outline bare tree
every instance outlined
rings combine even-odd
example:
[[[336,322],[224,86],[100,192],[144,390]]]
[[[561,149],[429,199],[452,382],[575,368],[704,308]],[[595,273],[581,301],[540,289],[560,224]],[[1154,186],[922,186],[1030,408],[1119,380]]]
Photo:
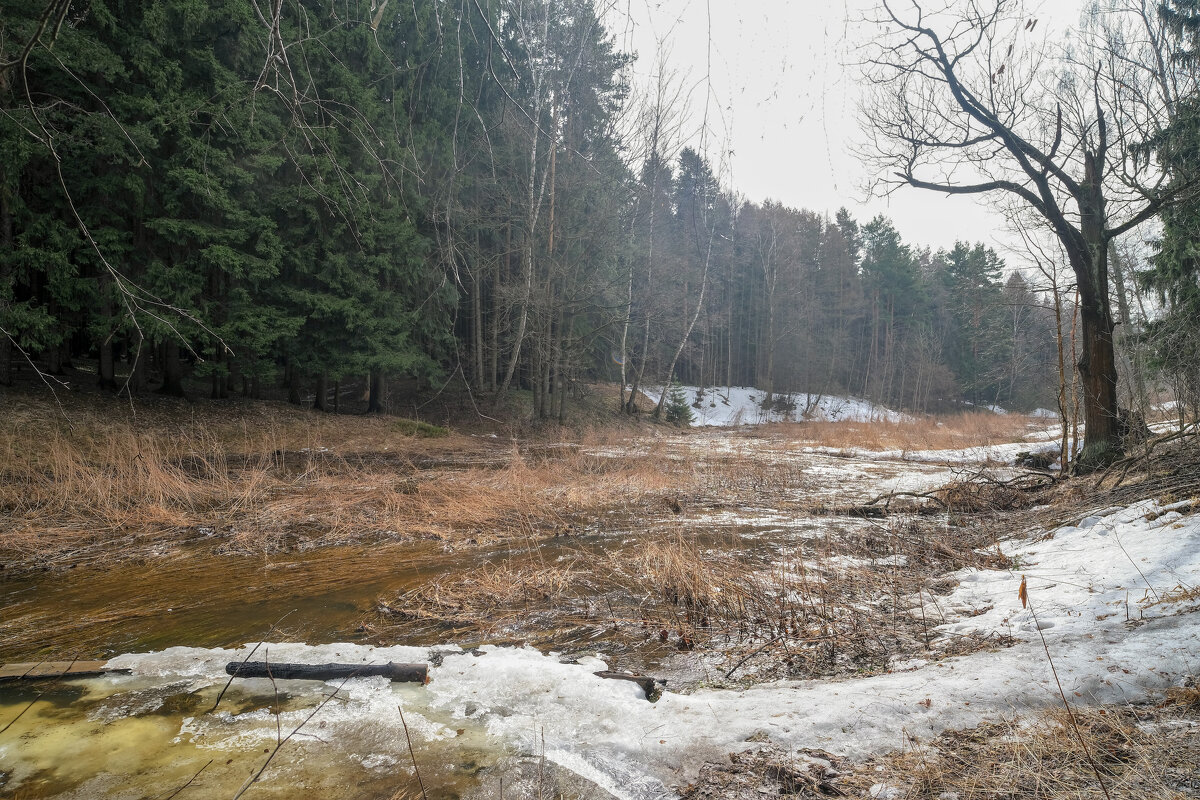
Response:
[[[1126,0],[1096,8],[1065,44],[1052,44],[1036,19],[1025,14],[1020,0],[972,0],[931,11],[915,0],[893,0],[882,4],[881,35],[863,65],[874,90],[864,110],[869,155],[880,174],[878,189],[886,193],[905,185],[953,194],[987,194],[1007,197],[1014,207],[1048,225],[1061,244],[1076,278],[1081,305],[1082,347],[1077,367],[1082,382],[1086,430],[1084,450],[1076,463],[1079,470],[1094,469],[1112,461],[1121,451],[1109,276],[1109,244],[1196,188],[1169,182],[1146,153],[1145,144],[1171,122],[1181,97],[1195,90],[1197,77],[1163,57],[1164,37],[1157,17],[1145,0]]]

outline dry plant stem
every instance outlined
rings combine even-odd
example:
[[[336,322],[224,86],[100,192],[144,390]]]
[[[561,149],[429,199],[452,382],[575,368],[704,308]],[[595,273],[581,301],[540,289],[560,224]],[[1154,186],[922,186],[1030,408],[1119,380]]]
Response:
[[[744,657],[727,672],[724,676],[726,680],[730,679],[734,672],[753,657],[769,648],[785,637],[781,635],[773,638],[760,647]]]
[[[403,713],[402,707],[398,705],[398,709],[404,730],[408,747],[416,776],[423,800],[428,800],[428,798],[424,784],[420,774],[410,734]]]
[[[287,742],[294,736],[298,734],[305,725],[323,709],[325,705],[333,699],[341,690],[349,679],[347,678],[331,693],[325,696],[312,712],[284,738],[280,739],[262,766],[239,790],[231,800],[239,800],[261,777],[273,759]]]
[[[276,622],[272,624],[266,633],[263,640],[257,643],[254,647],[241,663],[244,665],[254,654],[257,650],[274,631],[281,622],[297,610],[293,609],[279,618]],[[236,675],[231,675],[229,679],[217,697],[212,708],[207,713],[214,713],[224,695],[230,687]]]
[[[19,713],[2,728],[0,728],[0,734],[4,733],[10,728],[48,691],[44,689],[33,698],[29,702]],[[67,667],[57,678],[53,679],[51,685],[53,685],[53,681],[57,681],[66,675],[77,660],[77,658],[73,658],[69,663]],[[36,667],[33,667],[24,674],[26,674]]]
[[[1028,600],[1027,591],[1022,598],[1027,603],[1044,650],[1070,723],[1086,758],[1097,780],[1101,790],[1107,800],[1112,800],[1106,784],[1077,723],[1074,713],[1067,699],[1052,659],[1046,640],[1039,623],[1032,602]],[[1025,588],[1023,580],[1022,587],[1023,592]]]
[[[199,776],[214,762],[211,760],[204,765],[186,782],[175,790],[169,795],[165,796],[160,800],[172,800],[176,797],[196,781]]]

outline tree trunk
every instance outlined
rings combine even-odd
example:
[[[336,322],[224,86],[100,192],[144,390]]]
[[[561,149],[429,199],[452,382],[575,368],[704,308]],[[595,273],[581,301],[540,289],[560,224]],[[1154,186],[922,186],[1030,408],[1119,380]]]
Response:
[[[251,678],[270,678],[276,680],[335,680],[356,677],[385,677],[394,682],[405,682],[426,683],[428,665],[419,663],[353,664],[328,663],[324,664],[310,664],[255,662],[227,662],[226,673],[234,677]]]
[[[99,352],[98,377],[98,385],[103,390],[114,391],[118,388],[115,379],[115,361],[111,336],[100,343]]]
[[[715,236],[715,228],[710,228],[703,270],[701,278],[701,286],[694,315],[691,318],[671,361],[667,371],[658,403],[654,411],[655,420],[660,418],[663,410],[676,365],[680,356],[690,337],[696,323],[703,310],[709,270],[712,256],[713,240]]]
[[[0,333],[0,386],[12,386],[12,357],[13,347],[11,342],[6,335]]]
[[[7,183],[4,170],[0,167],[0,249],[9,250],[14,246],[14,221],[8,194]],[[15,344],[9,338],[13,331],[0,332],[0,385],[9,386],[12,382],[12,356]],[[0,266],[0,287],[8,286],[12,279],[11,268]],[[9,303],[0,296],[0,328],[6,325],[6,314]],[[6,263],[8,259],[0,259],[0,264]]]
[[[1085,432],[1083,450],[1076,461],[1076,472],[1089,472],[1108,465],[1122,453],[1118,420],[1116,366],[1111,315],[1095,304],[1084,301],[1081,308],[1082,347],[1077,367],[1080,375],[1083,393]]]
[[[328,391],[328,377],[326,371],[322,370],[318,373],[317,379],[315,396],[313,406],[314,409],[324,412],[328,412],[328,401],[327,397]]]
[[[1103,226],[1106,218],[1098,165],[1093,154],[1085,154],[1086,177],[1079,200],[1081,237],[1077,240],[1061,236],[1076,277],[1079,292],[1082,347],[1077,366],[1083,395],[1085,428],[1084,447],[1075,464],[1075,473],[1084,473],[1105,467],[1121,455],[1122,449],[1118,418],[1117,377],[1112,317],[1109,299],[1108,260],[1109,249]]]
[[[484,386],[484,334],[483,327],[482,292],[478,274],[472,274],[472,372],[476,392]],[[478,236],[475,250],[479,252]]]
[[[367,413],[383,413],[385,406],[385,384],[383,372],[374,369],[370,374],[369,381],[369,392]]]
[[[1148,399],[1143,370],[1135,333],[1132,329],[1132,319],[1123,266],[1120,255],[1114,244],[1110,243],[1110,262],[1116,284],[1119,316],[1118,320],[1121,327],[1120,341],[1123,350],[1128,348],[1128,370],[1132,379],[1131,406],[1146,415]]]
[[[300,389],[300,375],[299,371],[293,362],[289,361],[285,369],[285,378],[287,389],[287,396],[289,404],[298,405],[303,405],[303,400]]]
[[[145,390],[147,382],[146,373],[146,365],[149,360],[150,356],[145,345],[145,340],[141,332],[137,330],[135,339],[128,343],[130,350],[129,355],[130,361],[129,365],[130,373],[127,385],[127,391],[129,395],[137,394]]]
[[[184,373],[182,361],[180,356],[179,343],[173,339],[169,339],[163,345],[163,383],[156,393],[164,395],[178,397],[186,397],[182,382]]]

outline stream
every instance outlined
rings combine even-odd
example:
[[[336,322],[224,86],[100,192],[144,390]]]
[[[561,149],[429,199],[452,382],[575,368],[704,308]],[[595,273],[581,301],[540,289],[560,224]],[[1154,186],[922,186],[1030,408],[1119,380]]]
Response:
[[[593,585],[566,592],[553,612],[518,614],[500,629],[464,631],[415,618],[391,620],[385,647],[372,627],[380,601],[489,565],[592,563],[636,553],[649,538],[685,536],[702,558],[738,558],[768,571],[789,553],[828,536],[832,526],[851,533],[872,523],[844,518],[806,517],[766,508],[689,510],[685,527],[668,515],[641,515],[634,510],[581,521],[570,535],[500,546],[452,548],[441,542],[341,546],[264,557],[219,555],[203,541],[155,557],[0,580],[0,646],[4,662],[98,658],[130,673],[0,687],[0,797],[125,798],[251,797],[382,798],[420,796],[422,783],[430,798],[541,796],[647,798],[673,795],[674,785],[707,758],[723,757],[727,745],[704,745],[715,713],[670,690],[653,705],[633,683],[599,679],[593,672],[620,667],[671,678],[668,688],[706,684],[704,661],[654,637],[617,634],[617,619],[636,614],[637,592],[625,587],[606,592],[607,609],[592,606]],[[243,659],[262,641],[253,658],[271,661],[371,663],[414,661],[431,663],[429,685],[392,684],[379,677],[326,682],[237,679],[226,688],[225,663]],[[810,454],[802,458],[811,497],[862,496],[902,470],[906,487],[934,486],[948,477],[944,466],[870,463]]]

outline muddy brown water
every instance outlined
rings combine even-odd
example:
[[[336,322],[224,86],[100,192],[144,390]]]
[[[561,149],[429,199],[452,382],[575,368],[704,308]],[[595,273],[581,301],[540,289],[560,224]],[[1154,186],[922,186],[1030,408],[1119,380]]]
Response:
[[[173,646],[226,647],[266,639],[309,642],[364,641],[369,637],[359,627],[378,603],[432,582],[486,565],[504,564],[518,569],[569,560],[608,557],[639,548],[651,525],[627,517],[604,523],[609,532],[588,531],[507,546],[450,548],[439,542],[329,547],[268,557],[216,554],[212,548],[193,545],[167,555],[101,567],[82,567],[64,572],[27,575],[0,582],[0,660],[19,661],[106,658],[122,653],[154,651]],[[824,527],[858,523],[815,518],[782,523],[776,515],[754,519],[753,515],[717,515],[706,529],[688,533],[692,545],[717,557],[755,556],[765,564],[780,550],[798,539],[820,535]],[[443,641],[425,625],[415,625],[411,638],[398,623],[389,643],[424,645]],[[554,631],[536,630],[537,620],[530,619],[527,629],[510,631],[512,636],[537,632],[541,643],[554,646]],[[671,529],[669,520],[656,533]]]
[[[213,647],[234,645],[263,638],[277,621],[280,629],[270,637],[312,642],[349,641],[362,637],[354,629],[379,597],[400,593],[447,574],[513,555],[513,549],[448,551],[437,542],[393,545],[331,547],[268,557],[218,555],[209,548],[190,547],[165,556],[100,568],[86,567],[55,574],[25,576],[0,583],[3,611],[0,621],[0,652],[8,662],[61,656],[65,658],[100,658],[126,652],[143,652],[178,645]]]

